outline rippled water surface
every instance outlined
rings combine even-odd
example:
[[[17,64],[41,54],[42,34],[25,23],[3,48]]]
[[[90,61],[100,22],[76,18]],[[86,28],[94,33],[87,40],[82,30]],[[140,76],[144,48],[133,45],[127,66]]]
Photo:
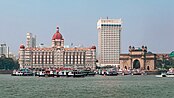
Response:
[[[0,98],[174,98],[174,78],[157,78],[154,76],[117,76],[109,77],[97,76],[93,77],[77,78],[47,78],[41,77],[43,78],[35,77],[21,77],[6,75],[0,75]]]

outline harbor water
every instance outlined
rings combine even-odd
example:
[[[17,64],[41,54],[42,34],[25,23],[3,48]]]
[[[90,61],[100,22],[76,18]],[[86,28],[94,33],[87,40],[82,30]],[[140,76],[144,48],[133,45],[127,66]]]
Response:
[[[152,75],[146,76],[99,76],[80,78],[75,78],[69,77],[71,78],[61,77],[55,78],[51,77],[45,78],[46,77],[41,77],[27,76],[29,77],[22,76],[0,75],[0,98],[174,98],[174,78],[156,78],[156,77]]]

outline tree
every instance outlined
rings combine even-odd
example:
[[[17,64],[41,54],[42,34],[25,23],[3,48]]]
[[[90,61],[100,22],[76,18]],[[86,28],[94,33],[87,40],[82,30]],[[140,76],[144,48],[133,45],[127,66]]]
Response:
[[[19,68],[19,64],[18,61],[16,61],[11,58],[1,57],[0,60],[0,69],[3,70],[1,69],[5,70],[9,70],[18,69]]]

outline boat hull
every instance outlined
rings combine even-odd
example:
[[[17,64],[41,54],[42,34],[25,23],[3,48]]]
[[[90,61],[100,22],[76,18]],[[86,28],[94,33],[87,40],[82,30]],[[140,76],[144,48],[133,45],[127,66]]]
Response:
[[[174,78],[174,74],[170,75],[167,74],[166,77],[173,78]]]
[[[161,73],[161,75],[155,75],[155,77],[160,77],[158,78],[163,77],[167,77],[166,73]]]

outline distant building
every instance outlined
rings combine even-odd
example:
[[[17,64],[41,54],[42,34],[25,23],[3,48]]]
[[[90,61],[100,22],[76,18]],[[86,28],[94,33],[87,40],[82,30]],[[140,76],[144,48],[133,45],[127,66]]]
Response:
[[[8,58],[9,56],[9,47],[5,44],[0,44],[0,57],[4,56]]]
[[[55,34],[53,35],[52,40],[52,46],[47,48],[43,47],[33,47],[35,48],[30,47],[26,47],[23,45],[20,46],[19,53],[19,60],[20,68],[29,68],[33,69],[40,68],[58,68],[62,67],[81,68],[88,68],[95,69],[96,65],[96,47],[94,46],[89,47],[85,48],[76,48],[78,47],[70,48],[65,48],[64,45],[64,39],[60,32],[59,33],[59,29],[57,26],[57,30]]]
[[[27,32],[26,45],[26,47],[31,48],[32,47],[36,47],[36,36],[33,36],[32,33]]]
[[[150,53],[152,52],[147,52],[147,48],[146,46],[142,46],[142,48],[137,48],[133,46],[134,47],[129,46],[129,53],[127,54],[120,54],[120,64],[119,68],[123,70],[124,69],[135,69],[150,70],[155,70],[156,68],[156,54]]]
[[[161,61],[165,60],[169,60],[170,57],[169,54],[165,53],[161,53],[159,54],[160,53],[156,54],[157,56],[157,60],[161,60]]]
[[[121,26],[122,22],[121,19],[99,19],[97,23],[98,35],[98,53],[99,65],[102,66],[117,66],[121,63],[119,61],[120,53],[120,43],[121,45],[120,41],[121,31],[122,27]]]
[[[12,58],[13,60],[17,60],[17,59],[16,55],[11,52],[9,52],[9,58]]]

